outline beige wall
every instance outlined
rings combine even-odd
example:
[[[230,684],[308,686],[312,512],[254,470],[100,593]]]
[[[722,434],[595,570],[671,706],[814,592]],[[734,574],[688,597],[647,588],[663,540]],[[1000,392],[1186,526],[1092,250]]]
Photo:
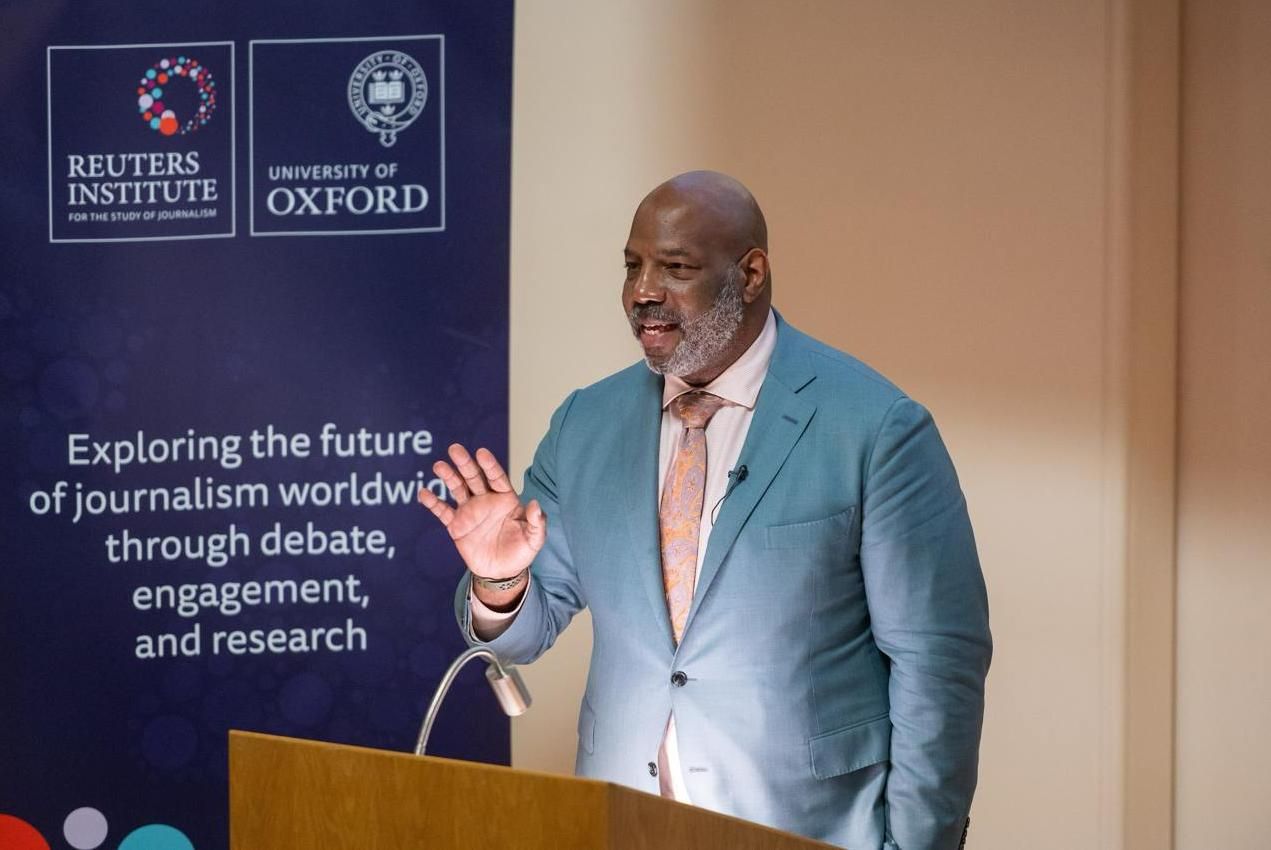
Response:
[[[1174,295],[1177,67],[1177,3],[1138,0],[966,0],[956,3],[610,0],[604,3],[525,0],[518,4],[514,102],[512,285],[512,466],[522,470],[559,399],[637,357],[618,306],[621,249],[634,205],[659,180],[692,167],[731,171],[752,187],[769,216],[777,307],[795,324],[877,366],[932,409],[957,462],[971,506],[990,592],[996,643],[972,836],[976,848],[1164,848],[1169,843],[1172,754]],[[513,726],[513,760],[518,766],[558,771],[572,769],[575,718],[589,651],[590,626],[583,614],[550,654],[525,671],[537,705]]]
[[[1271,663],[1266,660],[1271,636],[1271,332],[1271,4],[1257,0],[1188,0],[1186,4],[1183,163],[1179,514],[1177,846],[1180,850],[1271,847]]]

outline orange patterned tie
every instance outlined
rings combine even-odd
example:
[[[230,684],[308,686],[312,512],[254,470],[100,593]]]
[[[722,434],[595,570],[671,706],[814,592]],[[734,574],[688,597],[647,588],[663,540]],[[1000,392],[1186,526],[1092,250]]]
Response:
[[[662,565],[664,585],[675,643],[680,641],[693,598],[699,543],[700,525],[704,504],[707,452],[705,428],[710,419],[726,402],[720,397],[700,391],[683,394],[671,402],[684,425],[684,432],[664,486],[659,513]]]

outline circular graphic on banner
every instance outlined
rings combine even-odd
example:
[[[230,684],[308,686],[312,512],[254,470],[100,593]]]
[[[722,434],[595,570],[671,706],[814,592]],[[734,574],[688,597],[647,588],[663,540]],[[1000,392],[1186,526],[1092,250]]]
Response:
[[[0,814],[0,848],[7,850],[50,850],[50,845],[36,829],[25,821],[10,815]]]
[[[108,823],[102,812],[92,807],[81,807],[71,812],[64,821],[63,834],[69,844],[76,850],[95,850],[104,842],[108,832]]]
[[[179,829],[163,824],[150,824],[137,829],[126,836],[119,846],[118,850],[194,850],[193,844]]]
[[[194,132],[209,122],[216,107],[216,83],[210,71],[194,59],[184,56],[175,56],[160,59],[139,79],[136,91],[138,111],[141,118],[152,130],[165,136],[184,135]],[[184,122],[165,100],[173,87],[193,84],[198,99]]]
[[[394,50],[382,50],[369,55],[356,66],[349,80],[348,97],[350,108],[357,119],[370,131],[378,134],[382,146],[389,147],[395,144],[397,135],[413,122],[423,110],[428,96],[428,84],[420,64],[406,53]]]

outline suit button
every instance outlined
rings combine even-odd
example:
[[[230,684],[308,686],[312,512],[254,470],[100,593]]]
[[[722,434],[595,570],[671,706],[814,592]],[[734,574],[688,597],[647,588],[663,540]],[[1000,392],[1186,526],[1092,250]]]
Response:
[[[676,687],[682,687],[687,684],[688,678],[686,674],[682,671],[675,671],[671,677],[671,684]]]
[[[649,762],[647,766],[650,776],[655,777],[657,776],[658,772],[656,764],[653,762]]]

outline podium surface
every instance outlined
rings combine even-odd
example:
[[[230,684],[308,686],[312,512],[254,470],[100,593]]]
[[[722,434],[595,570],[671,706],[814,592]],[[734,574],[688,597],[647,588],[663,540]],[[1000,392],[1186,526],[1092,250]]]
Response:
[[[522,850],[666,850],[679,847],[703,850],[810,850],[832,846],[606,782],[518,770],[506,767],[245,732],[230,731],[230,850],[482,850],[489,847]]]

